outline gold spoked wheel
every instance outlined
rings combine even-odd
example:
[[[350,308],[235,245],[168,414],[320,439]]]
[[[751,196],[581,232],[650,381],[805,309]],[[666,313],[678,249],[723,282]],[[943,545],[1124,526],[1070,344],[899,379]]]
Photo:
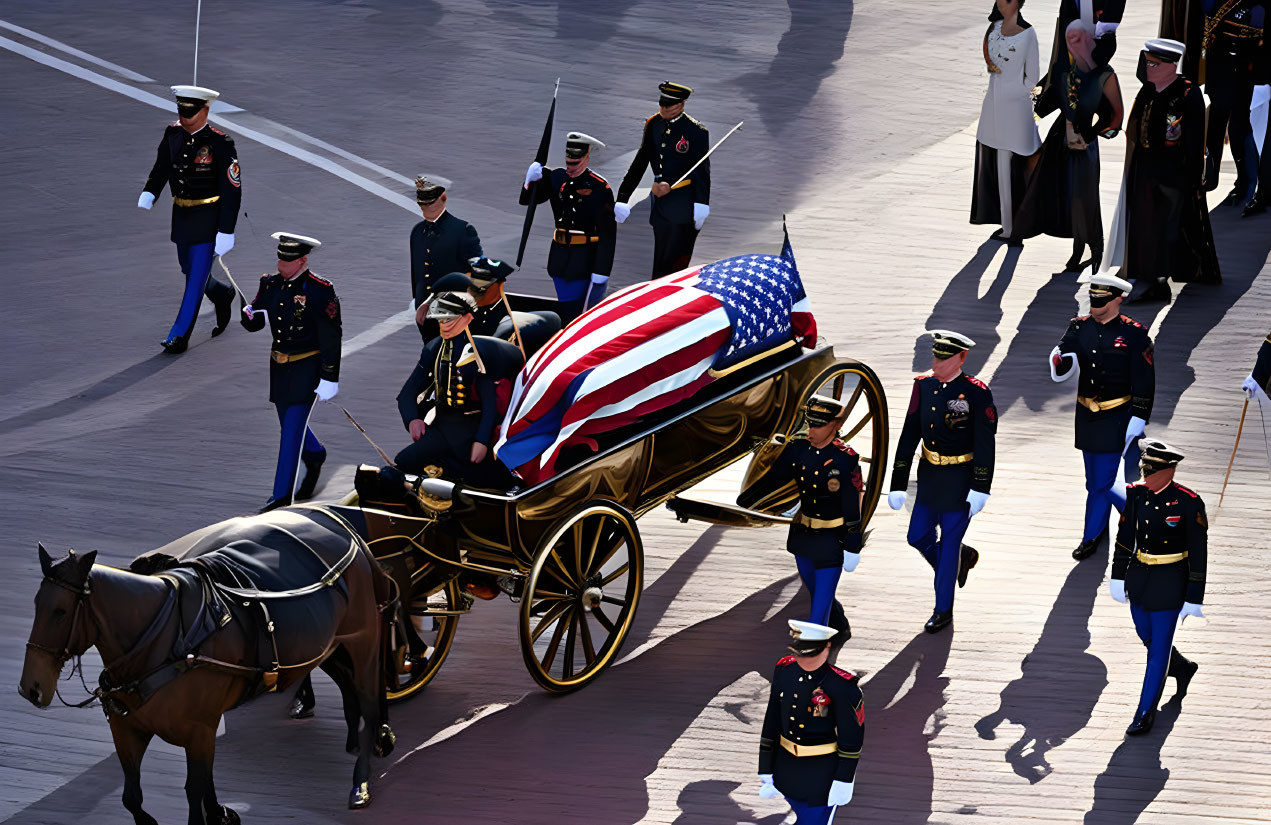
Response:
[[[567,692],[585,685],[614,660],[634,619],[643,579],[643,548],[633,516],[614,503],[589,502],[553,527],[538,546],[521,601],[519,625],[522,653],[531,676],[549,692]]]
[[[875,510],[881,496],[887,470],[888,446],[888,420],[885,394],[876,375],[869,367],[857,362],[842,361],[823,372],[812,384],[801,400],[801,404],[814,394],[832,397],[847,405],[847,416],[838,436],[860,455],[864,489],[862,505],[862,530],[866,526]],[[796,420],[796,425],[806,433],[806,428],[801,415]]]
[[[459,618],[465,610],[464,599],[468,598],[461,591],[456,577],[427,590],[422,589],[412,594],[404,615],[392,622],[389,629],[388,652],[392,659],[387,668],[387,697],[390,702],[402,701],[416,694],[432,680],[442,665],[453,643]]]

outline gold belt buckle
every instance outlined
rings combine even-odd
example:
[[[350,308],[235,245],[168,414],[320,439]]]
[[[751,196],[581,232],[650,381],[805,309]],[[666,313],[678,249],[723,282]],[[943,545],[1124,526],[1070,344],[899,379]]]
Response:
[[[1188,551],[1183,551],[1178,553],[1166,554],[1152,554],[1137,550],[1134,557],[1141,563],[1149,566],[1156,565],[1170,564],[1185,560],[1188,556]]]
[[[181,207],[192,207],[211,204],[219,201],[220,195],[199,199],[174,198],[174,205]]]
[[[834,754],[838,752],[837,743],[825,743],[817,745],[801,745],[792,741],[781,735],[780,743],[784,749],[796,757],[807,757]]]

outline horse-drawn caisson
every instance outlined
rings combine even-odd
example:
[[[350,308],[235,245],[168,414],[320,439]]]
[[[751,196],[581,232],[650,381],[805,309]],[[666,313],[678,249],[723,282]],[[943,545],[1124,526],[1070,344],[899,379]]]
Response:
[[[339,502],[297,506],[213,525],[140,557],[131,572],[94,564],[93,553],[53,561],[40,549],[43,572],[21,691],[38,706],[51,702],[59,670],[67,660],[96,645],[107,667],[99,689],[126,778],[124,802],[139,823],[154,822],[141,809],[138,763],[152,734],[188,747],[191,822],[237,822],[237,815],[217,804],[211,778],[211,753],[219,714],[260,692],[283,689],[317,666],[333,677],[343,694],[351,750],[359,752],[350,805],[366,805],[369,753],[392,748],[384,703],[418,693],[438,672],[475,597],[506,595],[519,604],[520,647],[529,673],[546,690],[565,693],[591,681],[616,659],[637,612],[645,571],[638,517],[665,503],[681,517],[752,526],[786,521],[798,499],[793,487],[764,499],[765,510],[750,510],[677,498],[682,492],[750,455],[747,481],[762,473],[803,426],[803,405],[814,394],[836,398],[848,409],[842,431],[865,467],[862,517],[867,522],[879,499],[887,454],[886,398],[872,370],[817,343],[814,330],[789,323],[803,289],[763,292],[756,318],[737,317],[726,295],[715,307],[723,332],[717,337],[699,322],[709,302],[691,291],[718,296],[745,279],[797,278],[788,250],[781,256],[743,256],[623,290],[582,315],[539,349],[514,381],[497,454],[519,475],[512,489],[490,490],[452,479],[411,476],[390,467],[361,467],[352,493]],[[668,304],[697,307],[689,322],[669,321]],[[641,317],[660,319],[667,329],[651,338]],[[717,353],[683,355],[695,341]],[[612,368],[630,355],[635,367]]]

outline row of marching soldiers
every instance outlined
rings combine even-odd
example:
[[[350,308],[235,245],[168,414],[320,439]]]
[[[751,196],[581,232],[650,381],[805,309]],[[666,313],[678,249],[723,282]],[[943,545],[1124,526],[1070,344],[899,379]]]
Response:
[[[616,195],[606,180],[589,167],[593,150],[605,144],[582,132],[569,132],[561,168],[530,164],[519,196],[522,204],[550,202],[556,223],[546,267],[558,297],[553,311],[513,312],[502,289],[515,267],[485,255],[477,229],[448,210],[448,181],[419,176],[414,191],[423,218],[410,231],[410,288],[423,347],[419,361],[399,395],[399,411],[412,441],[393,461],[405,473],[443,468],[450,477],[475,478],[494,486],[508,486],[513,478],[495,462],[490,450],[496,423],[495,381],[513,376],[538,344],[604,297],[614,257],[616,226],[631,214],[631,201],[647,170],[652,169],[653,278],[686,267],[710,207],[709,131],[683,110],[693,89],[670,81],[659,84],[658,112],[646,119],[638,149]],[[234,248],[236,223],[242,203],[242,172],[233,138],[208,123],[211,105],[220,93],[200,86],[173,86],[179,119],[167,127],[137,206],[148,211],[166,186],[173,193],[171,235],[186,284],[177,316],[162,346],[166,353],[176,355],[186,350],[204,295],[215,305],[214,338],[231,322],[235,294],[240,295],[242,325],[250,331],[271,327],[270,399],[276,408],[282,435],[273,489],[264,511],[313,497],[327,452],[307,424],[315,399],[330,400],[338,393],[342,310],[333,284],[309,269],[310,256],[323,245],[316,237],[278,231],[277,272],[263,275],[250,305],[221,258]],[[223,283],[211,273],[216,262],[231,283]],[[432,424],[424,424],[428,409],[435,408]]]
[[[1185,696],[1199,667],[1172,645],[1176,628],[1187,617],[1202,617],[1207,567],[1207,515],[1200,495],[1174,480],[1183,452],[1145,434],[1155,397],[1155,350],[1147,329],[1119,311],[1133,285],[1102,272],[1090,278],[1090,314],[1073,318],[1049,358],[1050,377],[1058,383],[1079,375],[1074,411],[1075,442],[1084,459],[1087,491],[1082,538],[1071,555],[1078,563],[1091,557],[1107,537],[1112,509],[1119,510],[1109,588],[1111,599],[1128,604],[1135,629],[1147,652],[1143,684],[1127,735],[1140,736],[1151,731],[1168,678],[1176,680],[1176,696]],[[784,795],[803,824],[826,825],[837,806],[851,802],[864,736],[864,695],[854,675],[831,663],[852,631],[835,593],[841,572],[853,572],[861,561],[864,488],[859,455],[838,437],[850,410],[837,398],[814,395],[804,407],[807,436],[790,440],[770,468],[738,496],[741,507],[762,507],[787,484],[796,484],[800,505],[786,540],[811,603],[808,621],[791,620],[791,653],[776,664],[759,747],[760,796]],[[995,461],[997,411],[988,384],[962,371],[973,340],[957,332],[932,329],[932,371],[915,378],[893,466],[888,503],[894,511],[906,506],[912,465],[917,463],[917,491],[906,539],[932,567],[936,604],[924,630],[937,634],[952,624],[955,590],[965,585],[980,553],[962,541],[971,520],[989,501]],[[1271,338],[1268,334],[1241,389],[1261,401],[1271,389]]]

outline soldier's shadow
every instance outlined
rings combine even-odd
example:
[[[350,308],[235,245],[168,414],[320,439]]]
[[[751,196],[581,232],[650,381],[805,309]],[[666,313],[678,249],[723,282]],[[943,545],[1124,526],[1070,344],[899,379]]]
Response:
[[[1001,339],[998,329],[1003,314],[1001,300],[1013,277],[1022,250],[1018,247],[1009,247],[992,283],[983,296],[979,294],[981,280],[1002,244],[992,240],[987,240],[980,245],[975,254],[951,279],[926,320],[926,329],[948,329],[969,336],[977,344],[968,354],[965,372],[974,375],[981,371]],[[930,369],[931,361],[930,340],[920,339],[915,345],[913,367],[916,372],[924,372]],[[998,409],[1005,411],[1007,407],[998,402]]]
[[[1116,749],[1104,771],[1095,780],[1095,793],[1093,805],[1084,818],[1084,825],[1133,825],[1164,787],[1171,772],[1161,764],[1161,750],[1180,714],[1182,699],[1176,696],[1159,709],[1153,730],[1144,737],[1129,737]]]
[[[866,710],[866,759],[859,770],[861,781],[850,809],[856,818],[869,817],[895,825],[924,825],[931,815],[934,774],[930,745],[944,727],[945,692],[950,680],[944,673],[954,633],[947,630],[934,636],[922,631],[879,671],[862,681]]]
[[[787,818],[783,813],[767,815],[759,819],[753,819],[752,814],[734,801],[730,795],[743,786],[739,783],[721,780],[703,780],[690,783],[682,790],[677,800],[677,805],[681,812],[671,825],[697,825],[704,823],[751,823],[755,825],[779,825]],[[752,790],[758,790],[757,779],[752,785]]]
[[[1059,746],[1085,727],[1107,683],[1106,668],[1102,660],[1087,651],[1090,645],[1089,620],[1102,582],[1108,554],[1108,541],[1105,535],[1098,553],[1072,567],[1052,607],[1041,634],[1034,647],[1021,663],[1021,676],[1008,684],[1002,692],[998,709],[980,719],[974,726],[982,739],[994,740],[1001,725],[1007,721],[1025,728],[1005,752],[1005,758],[1016,774],[1035,784],[1053,772],[1047,758],[1050,750]],[[1056,696],[1067,697],[1062,701],[1055,701]]]

